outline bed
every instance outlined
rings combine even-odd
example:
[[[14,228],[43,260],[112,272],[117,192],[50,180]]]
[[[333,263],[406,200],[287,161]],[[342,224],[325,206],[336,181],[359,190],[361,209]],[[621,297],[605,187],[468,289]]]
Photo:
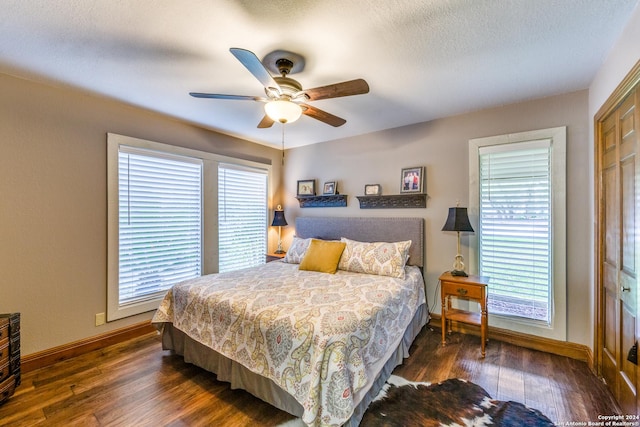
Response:
[[[341,218],[301,217],[296,219],[296,235],[285,260],[235,272],[209,275],[177,284],[166,295],[152,321],[161,332],[163,348],[183,356],[185,362],[192,363],[216,374],[219,380],[229,382],[232,388],[241,388],[276,407],[301,418],[308,426],[357,426],[369,405],[395,367],[409,356],[409,347],[428,319],[422,272],[424,265],[424,224],[422,218]],[[344,244],[335,274],[307,270],[309,260],[320,248],[333,247]],[[389,254],[394,263],[398,258],[393,250],[402,254],[403,263],[393,266],[385,257],[383,267],[362,267],[359,256],[372,248]],[[393,242],[394,246],[375,244],[365,242]]]

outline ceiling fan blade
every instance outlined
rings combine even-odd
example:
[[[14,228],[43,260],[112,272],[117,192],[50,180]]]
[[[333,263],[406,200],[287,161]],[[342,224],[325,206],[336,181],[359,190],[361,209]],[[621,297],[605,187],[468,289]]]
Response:
[[[265,88],[274,88],[281,92],[279,85],[274,79],[255,54],[249,50],[238,48],[231,48],[230,51],[260,82]]]
[[[335,127],[338,127],[346,123],[346,120],[319,109],[306,104],[300,104],[303,110],[303,114],[318,120]]]
[[[192,97],[201,98],[223,99],[236,100],[251,100],[255,101],[264,102],[269,101],[265,98],[254,96],[235,95],[219,94],[203,93],[195,92],[191,92],[189,93]]]
[[[274,124],[274,120],[272,120],[269,116],[265,115],[258,125],[257,127],[260,128],[269,128]]]
[[[362,79],[353,80],[315,88],[305,90],[304,92],[309,100],[313,101],[322,99],[326,99],[354,95],[369,93],[369,87],[366,81]]]

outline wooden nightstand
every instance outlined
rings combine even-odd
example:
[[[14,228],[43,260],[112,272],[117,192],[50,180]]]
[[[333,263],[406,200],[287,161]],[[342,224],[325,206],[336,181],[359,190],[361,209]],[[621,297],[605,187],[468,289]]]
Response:
[[[281,259],[285,257],[286,253],[278,253],[280,254],[273,253],[269,253],[267,254],[266,255],[266,263],[271,262],[276,260]]]
[[[442,312],[441,316],[442,326],[442,345],[446,345],[446,333],[451,331],[451,320],[474,325],[480,326],[481,332],[481,354],[484,359],[485,355],[485,345],[487,338],[488,319],[487,306],[487,286],[489,281],[488,277],[471,275],[467,277],[458,276],[454,276],[449,272],[445,272],[440,276],[442,305]],[[480,313],[470,312],[465,310],[453,309],[451,306],[451,297],[479,302],[481,311]]]

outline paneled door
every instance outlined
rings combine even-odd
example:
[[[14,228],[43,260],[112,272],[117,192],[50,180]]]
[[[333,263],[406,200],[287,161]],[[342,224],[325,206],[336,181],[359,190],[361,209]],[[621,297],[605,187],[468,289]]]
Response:
[[[639,338],[638,311],[638,260],[640,239],[637,234],[640,195],[638,182],[640,169],[638,151],[640,126],[640,90],[636,87],[610,112],[597,123],[597,168],[596,175],[598,179],[597,202],[597,248],[598,313],[597,338],[599,371],[626,414],[636,414],[638,409],[638,378],[639,372],[637,364],[630,360],[629,354]]]

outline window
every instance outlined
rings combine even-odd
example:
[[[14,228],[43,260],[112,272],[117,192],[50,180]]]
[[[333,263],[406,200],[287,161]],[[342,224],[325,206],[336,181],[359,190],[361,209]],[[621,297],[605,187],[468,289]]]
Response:
[[[555,128],[547,130],[470,140],[471,211],[476,231],[472,240],[472,261],[477,263],[473,270],[484,276],[490,276],[489,295],[489,309],[494,325],[557,339],[566,339],[565,254],[565,128]]]
[[[202,162],[198,159],[194,159],[122,146],[119,151],[118,163],[119,187],[119,282],[118,305],[123,306],[142,303],[163,296],[167,289],[176,282],[201,275],[201,227],[202,209],[201,196]]]
[[[264,170],[259,170],[248,168],[243,168],[233,165],[220,165],[218,172],[219,202],[218,206],[219,214],[219,272],[235,270],[264,263],[267,250],[267,175]]]
[[[107,135],[108,204],[107,319],[110,321],[156,309],[168,288],[180,281],[206,274],[264,263],[266,250],[268,185],[270,170],[269,165],[112,134]]]

